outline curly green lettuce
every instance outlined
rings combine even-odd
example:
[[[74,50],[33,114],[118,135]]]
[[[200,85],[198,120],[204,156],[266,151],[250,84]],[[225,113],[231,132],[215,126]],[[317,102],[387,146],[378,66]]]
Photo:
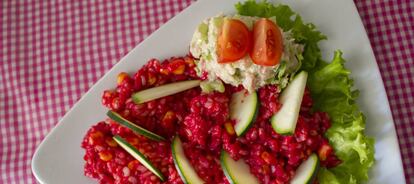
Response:
[[[350,71],[344,68],[344,60],[340,51],[336,51],[333,59],[331,63],[320,63],[321,68],[310,70],[308,84],[314,99],[314,109],[326,112],[330,115],[332,123],[332,127],[327,131],[326,136],[334,148],[336,153],[343,163],[332,169],[322,169],[319,174],[319,181],[321,184],[330,183],[359,183],[368,179],[368,172],[374,162],[374,140],[364,134],[365,124],[365,118],[355,102],[359,94],[357,90],[352,90],[353,86],[353,81],[349,78]]]
[[[285,5],[275,5],[265,1],[257,2],[253,0],[249,0],[235,5],[239,14],[248,16],[271,17],[276,16],[277,24],[285,31],[291,31],[296,41],[305,45],[301,70],[306,70],[309,74],[309,79],[307,85],[310,89],[314,102],[314,111],[320,111],[327,112],[330,116],[332,123],[332,127],[327,131],[326,135],[342,163],[336,167],[328,169],[322,168],[319,172],[318,177],[319,183],[324,184],[347,183],[359,183],[368,180],[368,172],[374,162],[374,140],[364,134],[365,125],[365,117],[355,102],[359,93],[357,90],[353,90],[353,81],[350,77],[350,71],[343,66],[345,62],[340,51],[336,51],[332,62],[328,63],[323,61],[319,47],[318,42],[327,38],[322,33],[317,30],[313,24],[303,22],[302,18]]]

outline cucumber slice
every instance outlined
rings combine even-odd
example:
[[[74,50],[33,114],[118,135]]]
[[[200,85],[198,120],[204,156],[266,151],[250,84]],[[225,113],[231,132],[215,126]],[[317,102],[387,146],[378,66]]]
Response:
[[[283,104],[281,108],[271,119],[271,123],[273,128],[277,133],[282,134],[294,134],[298,118],[304,92],[306,85],[308,73],[303,71],[297,75],[286,88],[282,93],[279,100]]]
[[[220,157],[221,165],[223,171],[230,184],[258,184],[260,183],[258,179],[252,174],[250,173],[250,169],[248,165],[243,161],[245,160],[239,159],[238,161],[234,161],[230,156],[228,153],[223,150]]]
[[[149,160],[140,152],[133,146],[130,144],[124,139],[117,135],[116,134],[113,138],[118,144],[132,156],[136,159],[144,166],[148,169],[154,174],[162,181],[165,181],[166,179],[164,175],[156,168],[155,168]]]
[[[150,139],[157,141],[162,141],[166,139],[156,134],[137,125],[124,118],[119,114],[113,111],[108,111],[107,114],[108,117],[118,123],[130,129],[134,132],[138,134],[142,135]]]
[[[171,83],[151,88],[134,93],[132,96],[133,101],[137,104],[138,104],[150,101],[156,99],[174,94],[199,86],[200,82],[200,80],[190,80],[188,81],[184,81]]]
[[[200,84],[200,88],[201,88],[203,93],[211,93],[215,91],[217,91],[221,93],[224,93],[225,89],[225,87],[222,82],[221,80],[216,80],[214,81],[202,81]]]
[[[255,120],[258,113],[259,105],[259,100],[256,92],[251,93],[247,95],[247,90],[243,90],[233,94],[231,99],[230,106],[230,118],[236,121],[236,123],[234,127],[235,131],[238,136],[242,136],[251,126]]]
[[[292,179],[290,183],[293,184],[312,184],[314,180],[315,179],[319,169],[319,160],[317,155],[315,154],[311,154],[308,159],[301,164],[296,171],[296,173],[294,177]]]
[[[195,170],[191,165],[189,161],[186,157],[183,150],[182,143],[179,137],[177,136],[176,135],[172,142],[172,154],[175,166],[181,178],[185,184],[201,184],[205,183],[197,174]]]

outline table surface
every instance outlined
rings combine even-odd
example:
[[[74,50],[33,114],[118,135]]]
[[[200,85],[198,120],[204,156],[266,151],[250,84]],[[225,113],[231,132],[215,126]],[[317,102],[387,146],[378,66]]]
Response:
[[[36,148],[44,137],[70,108],[99,78],[134,47],[165,22],[191,4],[192,0],[118,1],[84,1],[80,0],[66,1],[46,1],[38,0],[28,1],[6,0],[1,2],[0,87],[0,129],[1,133],[0,152],[0,183],[35,183],[35,179],[31,172],[31,158]],[[407,183],[414,183],[414,38],[414,0],[373,1],[355,0],[358,10],[366,29],[378,63],[388,96],[398,135]]]

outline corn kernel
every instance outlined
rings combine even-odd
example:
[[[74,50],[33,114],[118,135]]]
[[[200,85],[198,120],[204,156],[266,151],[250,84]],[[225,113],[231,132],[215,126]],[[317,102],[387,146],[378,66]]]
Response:
[[[175,116],[175,113],[172,111],[167,111],[164,116],[163,118],[163,122],[167,122],[172,120]]]
[[[151,85],[155,84],[156,80],[157,82],[157,77],[153,74],[152,73],[148,73],[148,81],[149,85]]]
[[[101,151],[100,153],[99,151],[99,156],[101,160],[106,161],[108,161],[112,159],[112,154],[110,152],[106,151]]]
[[[128,168],[132,170],[139,162],[138,160],[132,160],[134,161],[130,161],[127,166]]]
[[[169,73],[168,69],[166,69],[162,68],[161,70],[160,68],[160,73],[166,75],[170,74]]]
[[[143,154],[144,154],[145,156],[146,152],[144,149],[140,148],[139,147],[138,151]]]
[[[226,130],[230,135],[234,135],[235,133],[233,126],[231,122],[226,122],[224,125]]]
[[[266,163],[270,164],[271,162],[270,154],[268,152],[264,151],[261,155],[261,157]]]
[[[103,138],[103,133],[99,131],[97,131],[95,132],[90,134],[89,141],[89,143],[93,145],[96,141],[102,138]]]
[[[129,138],[128,141],[131,145],[137,146],[139,143],[139,142],[138,138],[134,137],[133,138]]]
[[[195,66],[194,59],[190,57],[185,57],[184,59],[188,66],[191,67]]]
[[[171,72],[174,74],[177,75],[183,74],[185,70],[185,65],[181,65],[179,66]]]
[[[117,83],[118,85],[122,84],[122,83],[127,76],[128,78],[128,74],[124,72],[120,72],[122,73],[119,73],[117,79]]]
[[[108,98],[112,96],[114,92],[109,90],[105,90],[107,91],[104,91],[103,97],[106,98]]]
[[[95,139],[98,139],[103,137],[103,133],[101,131],[97,131],[93,133],[89,136]]]
[[[117,145],[116,140],[115,142],[112,138],[108,138],[104,141],[111,147],[116,147]]]
[[[330,153],[332,152],[332,148],[329,145],[325,144],[323,145],[319,148],[318,153],[319,158],[321,161],[325,161]]]

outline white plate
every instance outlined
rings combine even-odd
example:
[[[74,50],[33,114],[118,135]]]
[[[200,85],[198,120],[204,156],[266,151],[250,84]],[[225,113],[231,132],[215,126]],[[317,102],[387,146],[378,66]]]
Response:
[[[161,59],[173,56],[185,55],[188,51],[188,47],[192,34],[199,22],[205,18],[221,13],[235,13],[234,5],[238,0],[200,0],[172,19],[135,48],[116,65],[85,94],[81,99],[63,118],[37,149],[32,161],[32,170],[37,179],[42,183],[97,183],[83,175],[83,151],[80,146],[83,137],[90,126],[104,119],[106,110],[101,104],[100,98],[103,91],[114,87],[116,83],[116,77],[119,72],[126,71],[132,73],[144,64],[149,59],[154,57]],[[359,103],[367,118],[367,134],[375,137],[376,141],[375,147],[376,151],[375,157],[377,161],[370,174],[371,179],[368,183],[405,183],[399,148],[393,121],[382,80],[370,44],[356,8],[352,1],[313,0],[291,1],[282,1],[287,4],[302,16],[305,21],[314,23],[322,32],[328,36],[328,40],[321,44],[324,58],[328,60],[332,57],[333,51],[338,48],[344,51],[344,57],[349,61],[345,64],[352,72],[352,76],[355,80],[355,85],[361,92]]]

